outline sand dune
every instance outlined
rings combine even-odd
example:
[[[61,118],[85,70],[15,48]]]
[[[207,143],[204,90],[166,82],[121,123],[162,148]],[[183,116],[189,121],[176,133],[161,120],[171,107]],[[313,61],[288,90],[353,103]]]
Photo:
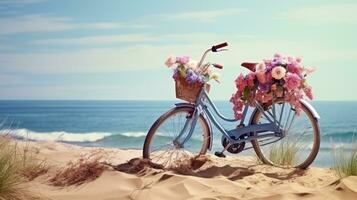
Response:
[[[357,177],[348,177],[339,181],[331,169],[317,168],[311,168],[305,171],[292,169],[282,169],[265,165],[258,165],[253,157],[237,157],[219,158],[208,155],[207,160],[201,168],[194,170],[185,170],[180,172],[157,170],[148,170],[140,175],[124,173],[108,167],[98,179],[78,186],[61,187],[49,186],[48,180],[58,168],[63,167],[68,161],[77,159],[84,153],[94,153],[102,155],[104,161],[117,165],[126,162],[135,157],[140,157],[142,151],[136,150],[127,150],[83,147],[51,142],[35,142],[30,145],[39,152],[39,157],[46,160],[52,166],[49,172],[31,181],[31,190],[51,199],[58,200],[94,200],[103,199],[107,200],[130,199],[145,200],[150,199],[155,200],[198,199],[203,200],[220,199],[224,200],[243,199],[262,199],[266,200],[289,199],[357,199]]]

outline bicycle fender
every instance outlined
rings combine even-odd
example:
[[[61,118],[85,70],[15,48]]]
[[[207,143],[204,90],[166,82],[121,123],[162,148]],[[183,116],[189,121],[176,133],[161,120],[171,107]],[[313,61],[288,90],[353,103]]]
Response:
[[[302,99],[301,101],[300,99],[301,104],[302,104],[311,112],[313,116],[316,120],[320,119],[320,116],[313,106],[307,101]]]
[[[204,114],[204,111],[202,115],[207,122],[209,129],[209,139],[210,137],[209,142],[208,149],[210,150],[212,149],[213,141],[213,137],[212,135],[213,131],[211,123],[208,119],[205,113]],[[195,109],[195,105],[194,104],[186,103],[176,103],[175,106],[178,107],[189,107]]]

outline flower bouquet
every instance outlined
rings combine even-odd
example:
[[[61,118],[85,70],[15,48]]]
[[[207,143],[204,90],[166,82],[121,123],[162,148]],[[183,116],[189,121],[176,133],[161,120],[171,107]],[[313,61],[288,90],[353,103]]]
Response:
[[[293,105],[298,115],[301,111],[301,105],[300,100],[306,96],[312,100],[313,98],[311,86],[308,85],[306,79],[307,75],[315,70],[301,66],[301,58],[296,58],[290,56],[286,57],[279,54],[275,54],[272,60],[265,60],[257,65],[246,75],[240,74],[235,81],[237,90],[232,96],[230,100],[233,104],[233,108],[236,119],[242,119],[242,110],[244,105],[249,105],[254,107],[255,103],[255,100],[262,104],[268,104],[279,98],[283,99]]]
[[[173,76],[172,76],[175,81],[176,91],[176,96],[177,98],[185,100],[189,102],[195,102],[201,88],[204,86],[206,87],[206,91],[209,91],[209,85],[206,83],[213,79],[218,82],[219,76],[217,73],[213,72],[209,69],[210,63],[202,66],[198,66],[198,62],[192,59],[188,56],[175,57],[171,56],[166,60],[165,64],[168,68],[174,66]]]

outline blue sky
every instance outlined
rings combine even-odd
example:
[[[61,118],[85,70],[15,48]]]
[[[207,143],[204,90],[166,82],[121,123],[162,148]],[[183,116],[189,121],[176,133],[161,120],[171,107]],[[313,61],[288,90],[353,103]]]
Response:
[[[277,52],[303,57],[305,65],[317,68],[317,72],[308,77],[313,89],[317,100],[357,100],[357,77],[357,39],[357,5],[356,1],[276,1],[240,1],[236,0],[220,1],[206,0],[148,1],[94,0],[90,1],[80,0],[0,0],[0,99],[7,99],[174,99],[174,86],[171,76],[171,70],[166,68],[163,63],[168,55],[190,55],[198,60],[203,51],[214,44],[226,41],[230,44],[228,52],[209,55],[208,60],[226,66],[221,72],[221,84],[212,83],[211,95],[215,99],[224,100],[229,98],[234,90],[234,79],[240,72],[246,72],[239,64],[245,61],[258,61],[270,57]]]

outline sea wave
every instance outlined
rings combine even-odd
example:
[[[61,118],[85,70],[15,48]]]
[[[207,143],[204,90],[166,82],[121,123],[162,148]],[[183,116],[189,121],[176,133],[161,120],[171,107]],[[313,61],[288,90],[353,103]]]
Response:
[[[15,138],[22,139],[37,141],[55,141],[73,143],[102,143],[104,144],[109,142],[118,141],[134,142],[138,142],[142,143],[147,134],[146,132],[124,132],[120,133],[98,132],[86,132],[78,133],[62,131],[44,132],[38,132],[26,129],[0,129],[0,135],[4,135],[7,134]],[[169,140],[173,137],[161,133],[157,133],[157,139],[162,140]],[[195,138],[193,137],[190,139],[195,140]]]
[[[101,140],[112,135],[111,133],[105,132],[98,132],[78,133],[74,133],[62,131],[46,132],[37,132],[26,129],[4,129],[0,131],[0,134],[8,134],[12,136],[17,138],[24,139],[39,141],[52,141],[73,142],[93,142]]]
[[[144,137],[148,134],[145,132],[123,132],[125,133],[121,133],[119,134],[127,137]]]
[[[322,134],[322,137],[329,138],[346,138],[357,139],[357,132],[355,131],[345,131],[343,132],[327,132]]]

